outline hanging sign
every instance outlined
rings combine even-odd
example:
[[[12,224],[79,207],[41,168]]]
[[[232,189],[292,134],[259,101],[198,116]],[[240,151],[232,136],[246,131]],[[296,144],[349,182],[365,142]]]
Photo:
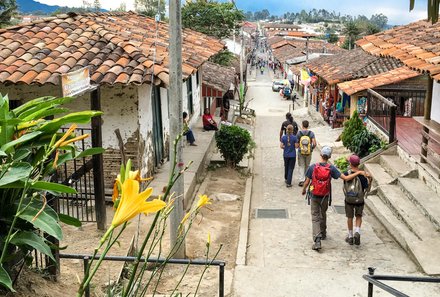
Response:
[[[64,74],[62,74],[61,79],[62,93],[64,97],[72,97],[86,91],[90,88],[90,75],[88,66],[84,68]]]

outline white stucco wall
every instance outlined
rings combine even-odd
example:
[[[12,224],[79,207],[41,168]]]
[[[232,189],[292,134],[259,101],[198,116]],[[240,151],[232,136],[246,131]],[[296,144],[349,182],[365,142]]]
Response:
[[[197,74],[192,75],[192,79],[193,107],[194,112],[193,113],[190,124],[193,125],[197,122],[201,113],[201,83],[202,81],[199,72],[195,73]],[[199,84],[197,84],[197,76],[199,76]]]
[[[140,150],[140,162],[143,176],[149,175],[152,170],[154,166],[154,153],[152,136],[153,116],[152,110],[151,91],[151,86],[145,84],[138,87],[138,97],[139,101],[138,108],[139,132]]]
[[[119,128],[124,142],[134,134],[138,128],[137,113],[137,94],[135,86],[101,86],[101,105],[103,113],[102,120],[103,118],[103,148],[119,148],[118,142],[114,132],[115,128]],[[0,86],[0,93],[4,94],[8,93],[10,100],[28,100],[44,96],[60,96],[60,90],[59,86],[49,85],[40,86],[34,85],[29,86],[19,85],[13,85],[9,86]],[[88,94],[75,98],[71,103],[64,105],[72,111],[77,111],[90,110],[90,101]]]
[[[439,123],[440,123],[440,83],[439,83],[436,81],[434,81],[433,86],[432,102],[431,111],[431,119]]]

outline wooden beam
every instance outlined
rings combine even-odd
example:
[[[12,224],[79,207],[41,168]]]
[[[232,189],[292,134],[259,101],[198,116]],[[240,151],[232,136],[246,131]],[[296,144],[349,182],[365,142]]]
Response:
[[[432,95],[433,84],[433,80],[431,76],[429,75],[428,75],[428,83],[425,100],[424,103],[424,119],[426,120],[430,120],[431,118]],[[428,138],[426,138],[422,133],[422,142],[421,155],[423,158],[421,159],[422,163],[426,162],[427,158],[428,151],[424,148],[428,145]],[[429,130],[428,128],[424,126],[422,131],[429,135]]]

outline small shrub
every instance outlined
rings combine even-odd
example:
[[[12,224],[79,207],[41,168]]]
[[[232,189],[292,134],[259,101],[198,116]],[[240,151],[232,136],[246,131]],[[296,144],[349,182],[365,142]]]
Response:
[[[350,146],[348,147],[350,150],[356,154],[361,158],[365,157],[371,153],[371,149],[375,149],[376,150],[380,148],[381,146],[381,142],[379,138],[373,133],[370,132],[365,129],[364,130],[360,132],[353,136]]]
[[[359,117],[357,111],[354,111],[350,119],[344,123],[344,129],[342,133],[341,137],[343,144],[345,147],[350,149],[354,136],[361,132],[366,131],[367,131],[362,121]]]
[[[338,158],[334,161],[335,165],[341,172],[346,172],[348,170],[349,164],[349,163],[346,156],[342,156]]]
[[[230,126],[222,125],[221,129],[216,133],[215,137],[218,149],[225,160],[227,165],[233,167],[237,165],[243,158],[246,153],[250,151],[251,147],[253,147],[254,143],[249,132],[246,130],[237,126]]]

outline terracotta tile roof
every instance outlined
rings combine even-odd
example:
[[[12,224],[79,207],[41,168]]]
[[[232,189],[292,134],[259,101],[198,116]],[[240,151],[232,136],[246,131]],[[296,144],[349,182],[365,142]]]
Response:
[[[392,84],[398,82],[421,75],[418,71],[412,70],[405,66],[403,66],[389,71],[374,75],[363,78],[353,80],[344,82],[338,84],[339,89],[343,90],[346,94],[351,95],[364,90],[381,86],[386,85]]]
[[[135,84],[150,83],[152,71],[156,75],[154,83],[158,84],[162,83],[169,85],[168,31],[169,25],[160,21],[156,39],[156,23],[153,19],[142,16],[132,12],[126,13],[111,12],[79,15],[73,14],[45,18],[32,23],[28,23],[0,30],[0,83],[48,84],[59,84],[59,75],[89,65],[92,82],[98,84]],[[182,54],[184,78],[194,72],[210,57],[224,48],[224,44],[216,39],[194,31],[184,29],[183,34],[183,47]],[[156,40],[156,63],[153,68],[154,46]]]
[[[316,59],[306,64],[309,69],[322,78],[327,81],[328,84],[333,84],[348,80],[377,74],[391,70],[403,66],[400,62],[391,58],[383,58],[370,55],[361,49],[357,49],[337,54]]]
[[[333,44],[320,40],[309,40],[308,45],[308,53],[327,53],[334,54],[343,52],[347,51]],[[282,47],[287,48],[286,45],[294,46],[298,51],[302,51],[304,55],[306,52],[306,39],[294,39],[278,38],[274,37],[269,40],[269,44],[273,51],[277,49]],[[293,58],[301,55],[297,55],[288,58]]]
[[[225,91],[229,90],[231,83],[233,83],[235,79],[235,75],[236,73],[234,67],[227,67],[217,64],[208,61],[208,62],[204,63],[202,67],[202,77],[203,83],[210,87],[219,91],[225,92]]]
[[[374,55],[387,56],[396,58],[412,69],[415,69],[423,73],[429,72],[434,79],[440,80],[440,23],[432,24],[423,20],[405,25],[401,26],[372,35],[366,36],[356,42],[366,51]]]
[[[297,57],[304,56],[305,55],[302,50],[288,43],[284,45],[273,50],[273,55],[279,62],[284,63],[289,59]]]

